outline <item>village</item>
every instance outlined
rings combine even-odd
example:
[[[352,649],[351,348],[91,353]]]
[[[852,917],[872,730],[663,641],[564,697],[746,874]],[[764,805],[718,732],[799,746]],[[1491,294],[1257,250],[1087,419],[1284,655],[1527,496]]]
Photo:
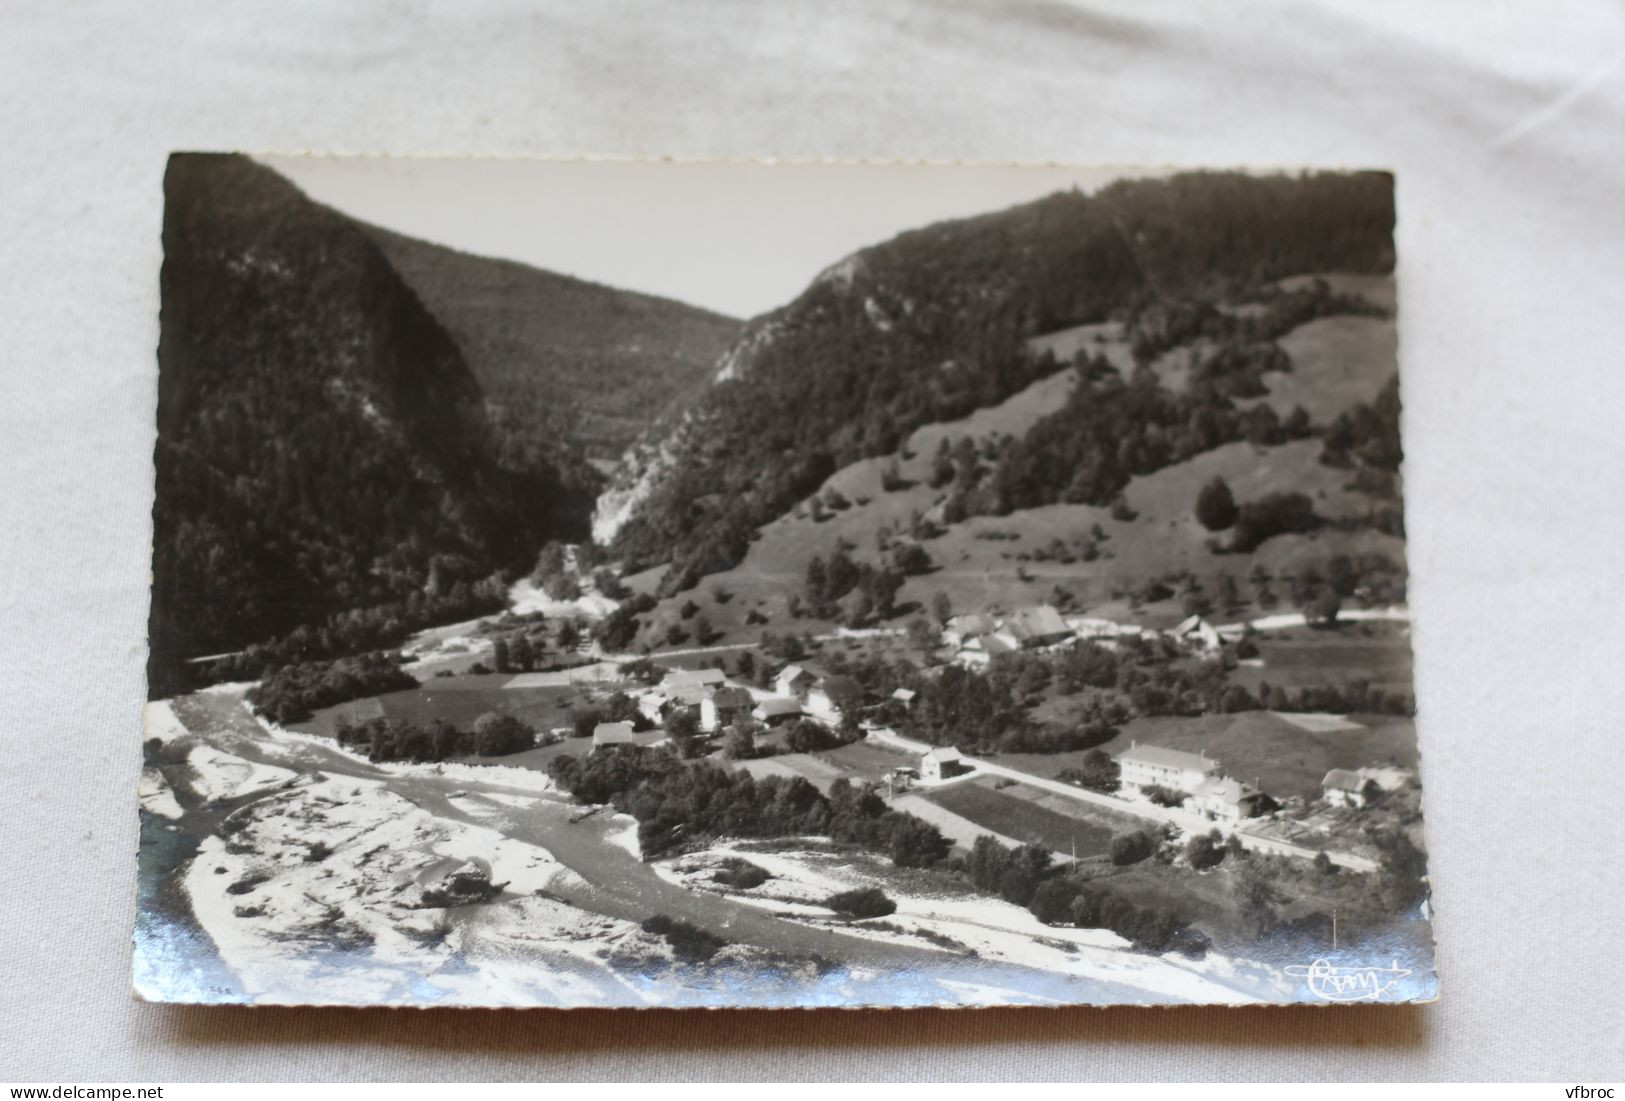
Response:
[[[801,777],[826,793],[837,779],[870,786],[897,808],[927,819],[962,849],[988,834],[1007,846],[1041,844],[1064,862],[1106,854],[1112,837],[1142,827],[1174,839],[1213,832],[1242,848],[1366,873],[1379,865],[1363,834],[1381,816],[1384,799],[1414,785],[1414,771],[1380,751],[1360,760],[1357,747],[1317,774],[1314,789],[1275,790],[1218,750],[1161,744],[1132,734],[1105,749],[1048,755],[979,753],[967,745],[933,744],[908,732],[920,689],[902,686],[878,694],[844,669],[846,648],[895,653],[903,632],[839,631],[801,659],[775,663],[757,649],[737,645],[638,655],[602,653],[590,642],[590,628],[576,645],[574,669],[480,679],[498,697],[510,691],[570,691],[572,702],[558,716],[572,721],[535,730],[536,748],[502,760],[542,769],[555,757],[622,745],[666,749],[686,760],[706,759],[759,776]],[[1281,613],[1233,624],[1215,624],[1197,614],[1165,629],[1064,614],[1046,604],[949,616],[914,683],[925,683],[951,666],[978,678],[1009,655],[1054,656],[1083,645],[1113,652],[1128,640],[1159,644],[1188,662],[1222,662],[1243,638],[1310,629],[1301,613]],[[1355,744],[1367,730],[1359,722],[1333,713],[1269,713],[1269,718],[1307,745],[1329,738]],[[1344,609],[1342,621],[1402,630],[1409,624],[1403,608]],[[490,640],[476,640],[461,662],[489,652]],[[1090,756],[1105,775],[1085,778]],[[729,672],[727,656],[752,653]],[[444,668],[430,686],[452,681]]]

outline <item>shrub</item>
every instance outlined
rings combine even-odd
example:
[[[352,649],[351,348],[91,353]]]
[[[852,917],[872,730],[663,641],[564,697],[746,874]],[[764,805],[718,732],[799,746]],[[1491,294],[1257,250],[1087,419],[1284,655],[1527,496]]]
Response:
[[[1148,785],[1141,790],[1156,805],[1172,808],[1182,806],[1187,798],[1186,793],[1161,785]]]
[[[772,876],[764,869],[741,858],[727,858],[712,874],[712,881],[734,888],[744,890],[755,888],[768,880]]]
[[[705,930],[683,921],[671,918],[665,915],[655,915],[642,923],[642,930],[662,937],[671,948],[677,958],[686,962],[703,962],[715,956],[728,942]]]
[[[854,889],[838,893],[827,899],[825,905],[837,912],[859,919],[884,917],[896,912],[896,904],[879,889],[870,887]]]
[[[1228,485],[1223,479],[1217,477],[1204,485],[1198,494],[1195,506],[1196,517],[1205,528],[1211,531],[1221,531],[1231,526],[1237,518],[1238,509]]]
[[[1135,831],[1118,835],[1111,842],[1109,854],[1114,865],[1124,866],[1138,863],[1149,857],[1154,850],[1155,844],[1150,836],[1144,831]]]

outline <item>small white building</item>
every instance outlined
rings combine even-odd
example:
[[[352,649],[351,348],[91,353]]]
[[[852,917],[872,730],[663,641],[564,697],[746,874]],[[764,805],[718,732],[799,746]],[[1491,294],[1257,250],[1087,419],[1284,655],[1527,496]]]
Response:
[[[818,681],[817,676],[798,664],[790,664],[780,671],[775,679],[775,694],[782,697],[789,697],[804,701],[808,693]]]
[[[707,694],[700,702],[700,727],[709,733],[732,724],[740,718],[751,714],[755,706],[755,700],[746,689],[732,686],[722,686]]]
[[[890,698],[906,707],[911,707],[916,699],[918,694],[915,690],[904,688],[898,688],[892,694]]]
[[[1329,805],[1362,808],[1370,804],[1379,788],[1372,778],[1362,772],[1343,769],[1331,769],[1323,780],[1324,799]]]
[[[1237,780],[1223,777],[1212,777],[1200,783],[1192,793],[1185,808],[1205,815],[1220,822],[1232,825],[1257,814],[1261,798],[1260,793]]]
[[[955,615],[948,620],[943,632],[943,639],[949,645],[960,648],[970,639],[993,633],[997,628],[997,624],[992,617],[981,614]]]
[[[918,772],[923,780],[938,781],[949,778],[966,770],[963,755],[954,747],[937,747],[922,755]]]
[[[1121,783],[1144,787],[1154,785],[1192,794],[1207,780],[1218,777],[1220,770],[1219,763],[1202,755],[1155,746],[1139,746],[1135,743],[1117,757]]]
[[[1047,604],[1017,609],[1004,619],[993,636],[1014,649],[1036,649],[1067,640],[1073,636],[1072,630],[1053,606]]]
[[[1174,637],[1180,641],[1196,645],[1205,650],[1217,650],[1221,645],[1223,640],[1219,631],[1200,615],[1191,615],[1172,630]]]
[[[801,716],[802,712],[800,701],[789,697],[771,697],[758,702],[752,713],[753,717],[770,726],[795,719]]]
[[[592,735],[592,743],[595,748],[603,746],[633,744],[636,740],[632,725],[628,722],[605,722],[597,724]]]

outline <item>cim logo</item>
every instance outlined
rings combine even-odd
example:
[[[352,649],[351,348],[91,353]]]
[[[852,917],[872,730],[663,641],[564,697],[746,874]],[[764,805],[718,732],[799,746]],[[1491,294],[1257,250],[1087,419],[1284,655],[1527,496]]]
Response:
[[[1373,966],[1337,966],[1325,959],[1318,959],[1308,965],[1292,965],[1284,969],[1287,974],[1303,978],[1312,993],[1323,1000],[1337,1002],[1378,1001],[1412,971],[1400,967],[1395,960],[1389,967]]]

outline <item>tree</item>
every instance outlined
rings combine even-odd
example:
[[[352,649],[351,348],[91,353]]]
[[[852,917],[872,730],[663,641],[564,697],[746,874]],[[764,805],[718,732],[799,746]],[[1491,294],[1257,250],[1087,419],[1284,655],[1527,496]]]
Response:
[[[732,760],[749,760],[756,756],[757,750],[754,734],[750,728],[742,724],[734,727],[729,734],[725,742],[723,752],[725,758]]]
[[[474,752],[480,756],[498,756],[516,752],[534,745],[534,732],[526,723],[514,716],[495,712],[487,712],[479,717],[474,724]]]
[[[515,637],[509,647],[510,661],[513,668],[519,671],[530,671],[537,663],[537,657],[530,639],[522,634]]]
[[[1109,853],[1112,863],[1121,866],[1136,864],[1150,856],[1155,846],[1149,834],[1142,830],[1138,830],[1115,836],[1110,844]]]
[[[1230,527],[1235,521],[1239,511],[1228,484],[1221,478],[1216,477],[1201,488],[1196,501],[1195,512],[1200,523],[1210,531],[1220,531]]]
[[[494,642],[492,652],[492,666],[497,673],[508,673],[512,668],[510,652],[508,645],[504,640],[499,638]]]
[[[1200,871],[1216,866],[1224,860],[1228,850],[1224,847],[1222,834],[1216,829],[1204,834],[1198,834],[1192,837],[1186,847],[1187,860],[1192,868]]]
[[[923,618],[915,617],[909,621],[907,628],[907,637],[911,646],[927,653],[935,649],[939,641],[937,631]]]
[[[939,591],[933,598],[932,606],[934,615],[940,625],[946,626],[952,615],[952,600],[945,591]]]
[[[587,708],[575,713],[572,724],[574,736],[578,738],[591,737],[597,726],[606,720],[603,712],[595,708]]]
[[[678,706],[673,708],[666,718],[665,727],[668,735],[677,742],[692,738],[699,733],[699,720],[693,709],[685,706]]]
[[[1335,623],[1341,606],[1341,601],[1335,590],[1327,588],[1319,592],[1304,609],[1305,621],[1313,626],[1329,626]]]

